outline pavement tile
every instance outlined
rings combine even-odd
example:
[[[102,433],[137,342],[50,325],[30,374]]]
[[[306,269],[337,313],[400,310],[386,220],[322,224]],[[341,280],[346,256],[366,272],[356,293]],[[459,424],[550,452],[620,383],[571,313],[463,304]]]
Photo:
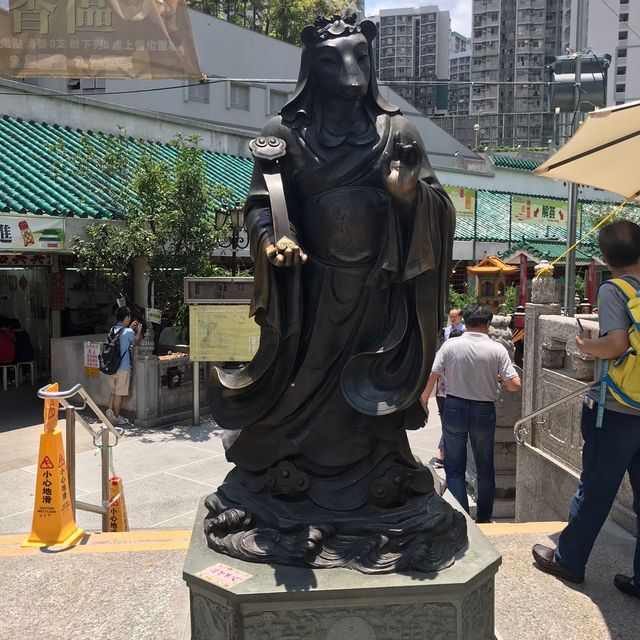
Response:
[[[568,584],[538,570],[532,560],[531,547],[537,543],[555,547],[558,535],[523,535],[499,536],[491,538],[504,558],[496,579],[496,626],[504,640],[638,640],[640,636],[640,607],[635,600],[617,591],[612,583],[615,573],[630,573],[635,542],[634,538],[615,525],[607,523],[594,547],[587,569],[585,582],[580,585]]]
[[[2,613],[2,640],[17,640],[43,638],[50,640],[178,640],[182,638],[188,610],[188,591],[182,579],[185,551],[174,551],[126,553],[78,556],[59,554],[39,554],[27,557],[2,559],[1,570],[3,576],[19,576],[12,584],[12,589],[4,589],[0,609]]]
[[[165,473],[159,473],[140,479],[128,481],[124,479],[124,490],[130,529],[142,529],[156,526],[160,523],[193,511],[203,496],[210,492],[203,483],[181,478]],[[95,492],[83,497],[88,502],[98,503],[100,499],[100,492]],[[192,526],[193,520],[188,526]]]
[[[233,469],[233,465],[227,461],[222,455],[215,458],[182,466],[165,472],[171,475],[185,479],[196,481],[202,484],[205,491],[207,486],[212,490],[216,488],[221,484],[228,473]]]

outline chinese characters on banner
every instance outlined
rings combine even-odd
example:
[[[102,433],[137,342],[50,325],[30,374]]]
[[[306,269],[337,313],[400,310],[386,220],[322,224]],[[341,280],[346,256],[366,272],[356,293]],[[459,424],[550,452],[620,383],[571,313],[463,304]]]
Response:
[[[511,202],[511,211],[512,221],[517,222],[525,222],[534,224],[563,226],[567,226],[567,201],[563,200],[513,195]],[[582,206],[578,205],[578,218],[580,215]]]
[[[444,186],[445,190],[452,201],[456,210],[456,215],[459,217],[468,217],[472,218],[475,214],[476,196],[476,190],[462,187],[448,186]]]
[[[84,342],[84,361],[85,375],[93,377],[99,377],[99,362],[98,357],[101,351],[101,343],[97,342]]]
[[[218,563],[198,572],[197,576],[211,583],[224,588],[229,589],[236,585],[253,577],[253,575],[242,571],[225,564]]]
[[[184,0],[8,0],[0,1],[0,74],[16,77],[119,78],[157,79],[164,78],[202,78],[193,39],[188,12]]]
[[[52,311],[62,311],[65,307],[66,300],[65,281],[64,272],[59,272],[57,273],[52,273],[50,277],[50,285],[51,297],[50,302]]]

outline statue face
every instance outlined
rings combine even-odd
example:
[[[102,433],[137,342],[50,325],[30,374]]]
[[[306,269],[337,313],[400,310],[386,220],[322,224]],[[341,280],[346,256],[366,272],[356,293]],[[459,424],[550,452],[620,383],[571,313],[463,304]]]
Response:
[[[371,69],[371,65],[368,42],[362,34],[354,34],[346,37],[341,37],[325,41],[317,45],[313,67],[313,74],[317,88],[324,94],[356,101],[367,93]]]

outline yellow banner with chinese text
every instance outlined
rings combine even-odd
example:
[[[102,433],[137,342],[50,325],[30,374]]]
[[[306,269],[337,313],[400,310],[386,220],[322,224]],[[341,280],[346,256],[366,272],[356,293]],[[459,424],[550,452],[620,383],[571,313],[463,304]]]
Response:
[[[183,0],[0,0],[0,74],[16,77],[109,78],[161,79],[166,78],[202,78],[198,61],[187,8]]]

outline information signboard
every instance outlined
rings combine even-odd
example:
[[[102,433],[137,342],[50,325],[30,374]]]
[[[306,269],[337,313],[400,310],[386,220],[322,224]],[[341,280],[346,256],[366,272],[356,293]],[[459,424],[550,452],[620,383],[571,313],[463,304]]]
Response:
[[[209,304],[205,305],[190,305],[189,310],[190,342],[190,358],[192,362],[201,362],[205,361],[216,362],[230,361],[241,362],[250,361],[257,351],[259,344],[260,328],[249,314],[249,305],[219,304]]]

